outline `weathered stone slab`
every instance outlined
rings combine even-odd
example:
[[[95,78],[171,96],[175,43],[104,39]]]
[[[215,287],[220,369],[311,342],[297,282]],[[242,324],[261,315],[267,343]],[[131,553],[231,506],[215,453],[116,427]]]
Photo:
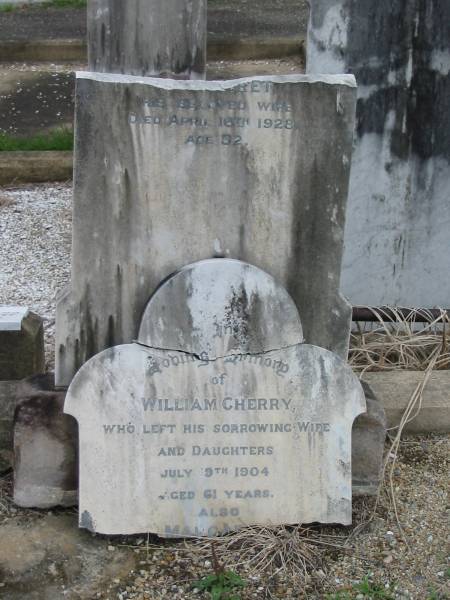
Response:
[[[108,349],[96,356],[79,370],[68,391],[64,409],[79,421],[80,441],[80,526],[102,533],[127,534],[150,531],[163,535],[210,535],[252,524],[273,525],[283,523],[332,522],[351,523],[351,429],[354,418],[365,410],[365,400],[361,386],[349,367],[335,355],[321,348],[302,345],[258,355],[235,355],[207,362],[185,353],[160,351],[133,344]]]
[[[17,306],[0,306],[0,331],[21,331],[22,327],[22,322],[28,313],[29,309],[25,307]]]
[[[19,380],[44,371],[45,365],[43,329],[43,323],[41,318],[24,307],[10,306],[0,306],[0,380]]]
[[[420,411],[414,411],[415,418],[408,423],[403,430],[407,433],[450,433],[450,370],[440,370],[432,372],[424,389]],[[370,386],[383,405],[386,412],[388,428],[393,428],[398,426],[416,388],[424,380],[424,372],[416,371],[389,371],[384,372],[369,372],[364,374],[364,379]]]
[[[386,416],[383,406],[367,382],[361,381],[366,399],[366,412],[358,416],[354,423],[352,431],[352,492],[354,496],[377,495],[381,481],[386,433]]]
[[[0,381],[0,474],[12,467],[13,460],[13,423],[14,413],[19,383],[15,381]]]
[[[288,289],[300,313],[306,342],[330,349],[344,358],[347,353],[351,314],[350,307],[339,294],[343,234],[355,107],[355,82],[353,76],[286,76],[260,77],[223,82],[173,81],[79,72],[77,82],[77,122],[74,191],[72,286],[58,301],[56,338],[57,385],[68,385],[77,369],[89,358],[104,348],[136,339],[141,316],[149,297],[161,281],[187,263],[219,256],[244,260],[267,271]],[[108,126],[104,127],[105,107],[108,107]]]
[[[77,504],[78,498],[77,448],[78,444],[78,432],[75,420],[63,412],[65,393],[50,391],[52,386],[48,377],[22,385],[22,392],[15,411],[14,424],[14,502],[21,507],[48,508],[55,506],[72,506]]]
[[[54,384],[54,377],[50,374],[34,376],[20,381],[0,381],[0,472],[10,469],[13,465],[14,416],[16,407],[19,401],[29,395],[39,390],[46,390],[51,388]]]
[[[173,0],[169,2],[157,0],[88,0],[88,53],[89,69],[93,71],[112,73],[124,73],[135,75],[180,77],[197,79],[204,78],[206,67],[206,0]]]
[[[195,263],[180,270],[161,285],[150,300],[142,318],[138,339],[139,343],[158,348],[178,350],[197,354],[210,359],[237,352],[244,353],[260,353],[297,344],[303,341],[302,328],[297,308],[287,291],[265,272],[247,263],[229,259],[212,259]]]
[[[341,288],[353,304],[374,306],[391,305],[427,307],[448,306],[450,295],[450,278],[441,275],[450,272],[450,257],[448,242],[450,171],[450,112],[447,107],[450,94],[450,3],[446,0],[419,3],[415,0],[312,0],[311,7],[307,51],[307,73],[354,73],[358,84],[357,132],[352,164]]]

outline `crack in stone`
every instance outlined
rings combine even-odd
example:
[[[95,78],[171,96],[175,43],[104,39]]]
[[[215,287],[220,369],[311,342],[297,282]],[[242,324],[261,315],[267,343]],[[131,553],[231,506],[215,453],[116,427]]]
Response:
[[[208,362],[212,363],[220,359],[224,359],[237,356],[250,356],[255,357],[267,355],[268,353],[286,350],[296,347],[300,345],[305,345],[304,341],[294,344],[274,348],[260,352],[252,353],[254,352],[239,352],[217,356],[218,357],[212,358],[203,356],[194,352],[178,349],[149,346],[137,340],[133,340],[133,343],[147,350],[155,350],[165,352],[176,352],[195,357],[198,361]]]

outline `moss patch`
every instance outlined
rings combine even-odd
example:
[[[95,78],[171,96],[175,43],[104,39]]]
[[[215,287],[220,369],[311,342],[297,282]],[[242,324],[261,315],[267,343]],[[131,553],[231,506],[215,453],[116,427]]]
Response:
[[[11,151],[69,151],[73,150],[73,131],[68,128],[59,128],[47,134],[40,134],[30,137],[15,137],[4,134],[0,134],[0,152]]]

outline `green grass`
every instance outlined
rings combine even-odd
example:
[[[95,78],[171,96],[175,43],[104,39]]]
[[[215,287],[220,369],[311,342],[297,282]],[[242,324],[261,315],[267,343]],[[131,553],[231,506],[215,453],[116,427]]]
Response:
[[[24,4],[11,4],[9,3],[0,5],[0,12],[6,13],[25,8],[35,9],[44,8],[82,8],[87,6],[87,0],[47,0],[37,4],[26,4],[24,1]]]
[[[81,8],[87,6],[87,0],[49,0],[43,3],[43,7],[54,7],[59,8],[70,7]]]
[[[393,597],[389,591],[381,584],[369,581],[369,577],[365,577],[360,583],[353,586],[353,590],[349,591],[340,591],[335,594],[327,595],[327,600],[354,600],[359,595],[363,595],[366,600],[393,600]]]
[[[0,151],[68,151],[73,150],[73,130],[66,128],[62,128],[53,131],[47,134],[40,134],[27,138],[15,137],[4,134],[0,134]]]
[[[217,573],[210,574],[202,579],[193,583],[192,586],[199,589],[201,591],[208,591],[210,594],[211,600],[240,600],[240,596],[234,593],[235,589],[245,587],[246,583],[239,575],[231,571],[226,571],[224,570]]]

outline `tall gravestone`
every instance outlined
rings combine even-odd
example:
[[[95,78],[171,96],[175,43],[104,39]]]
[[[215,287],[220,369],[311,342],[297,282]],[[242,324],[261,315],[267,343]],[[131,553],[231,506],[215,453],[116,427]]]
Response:
[[[358,84],[356,140],[353,156],[341,288],[353,304],[420,306],[449,306],[450,279],[441,275],[450,271],[448,224],[450,220],[450,112],[448,108],[450,93],[450,3],[446,0],[425,1],[414,0],[312,0],[307,49],[307,73],[354,73]]]
[[[351,520],[351,431],[354,418],[365,410],[364,393],[355,375],[344,361],[328,350],[300,343],[303,333],[296,306],[285,290],[263,271],[238,261],[210,260],[186,267],[162,285],[149,303],[142,319],[138,343],[122,345],[105,350],[87,362],[74,377],[67,394],[64,410],[78,419],[80,435],[80,526],[109,535],[153,532],[165,536],[215,535],[250,524],[267,525],[314,522],[350,524]]]
[[[140,319],[149,296],[163,279],[182,265],[202,259],[220,256],[245,260],[275,276],[290,292],[301,315],[305,340],[346,356],[352,309],[339,293],[343,236],[353,131],[356,89],[353,76],[282,76],[249,78],[225,82],[178,81],[92,73],[78,73],[77,83],[72,266],[72,284],[58,302],[56,333],[57,385],[68,385],[78,368],[89,358],[107,347],[131,341],[137,337]],[[108,110],[108,123],[105,127],[105,106]]]
[[[206,0],[88,0],[88,55],[89,69],[93,71],[151,76],[165,76],[189,79],[204,79],[206,67]]]

